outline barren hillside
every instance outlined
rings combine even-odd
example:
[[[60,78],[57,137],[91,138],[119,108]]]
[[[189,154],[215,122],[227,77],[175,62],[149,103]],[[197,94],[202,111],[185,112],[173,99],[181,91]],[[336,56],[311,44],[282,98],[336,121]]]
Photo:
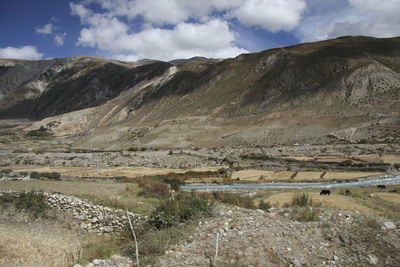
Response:
[[[366,142],[398,142],[400,135],[399,109],[400,93],[400,38],[380,39],[365,37],[343,37],[338,39],[278,48],[251,54],[244,54],[232,59],[220,60],[197,58],[169,62],[149,61],[131,63],[95,58],[82,57],[36,61],[1,60],[0,79],[0,119],[27,119],[40,120],[26,129],[37,129],[42,125],[49,128],[54,136],[80,135],[74,142],[74,146],[85,147],[93,145],[105,148],[119,148],[130,145],[169,147],[205,146],[210,147],[225,145],[238,146],[305,143]]]

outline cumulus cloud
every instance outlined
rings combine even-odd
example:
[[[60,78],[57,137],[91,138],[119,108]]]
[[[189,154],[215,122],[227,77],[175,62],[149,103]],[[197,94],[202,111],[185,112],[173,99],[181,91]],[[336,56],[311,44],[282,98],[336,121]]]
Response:
[[[55,35],[54,40],[56,45],[59,46],[63,46],[65,38],[66,38],[66,33],[59,33]]]
[[[310,12],[309,16],[305,17],[298,30],[300,38],[304,41],[312,41],[337,37],[345,35],[362,35],[378,37],[391,37],[400,35],[400,16],[398,16],[398,10],[400,10],[400,1],[396,0],[327,0],[324,8]],[[309,9],[317,8],[319,5],[316,0],[309,0]]]
[[[51,23],[49,23],[47,24],[42,27],[37,27],[36,29],[36,33],[40,34],[44,34],[44,35],[48,34],[52,34],[52,33],[54,29],[54,25]]]
[[[112,53],[116,58],[133,60],[131,59],[151,58],[165,60],[169,60],[179,58],[186,58],[195,56],[216,57],[231,57],[248,51],[234,45],[235,37],[235,32],[231,31],[227,22],[219,19],[214,19],[201,23],[178,22],[173,28],[160,28],[149,25],[141,31],[136,33],[130,32],[129,26],[118,18],[107,13],[95,13],[83,5],[77,4],[71,4],[71,11],[73,15],[78,15],[85,26],[81,31],[77,44],[83,46],[94,47],[106,53]]]
[[[237,18],[238,20],[246,25],[258,25],[267,30],[274,32],[282,30],[290,31],[297,27],[300,21],[301,15],[306,6],[305,0],[246,0],[242,5],[235,9],[230,11],[227,16],[229,18]]]
[[[0,48],[0,58],[24,59],[31,60],[37,60],[42,58],[43,54],[37,51],[36,47],[32,46],[26,46],[15,48],[17,47],[10,47]]]

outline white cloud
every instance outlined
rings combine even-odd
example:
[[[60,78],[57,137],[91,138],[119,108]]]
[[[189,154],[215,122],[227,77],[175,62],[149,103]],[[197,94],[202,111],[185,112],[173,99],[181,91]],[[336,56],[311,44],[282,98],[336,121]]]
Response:
[[[257,25],[261,26],[261,27],[270,31],[275,32],[282,30],[289,31],[297,27],[300,21],[301,15],[306,6],[305,0],[245,0],[242,5],[235,9],[230,11],[227,16],[229,18],[236,18],[241,22],[248,26]]]
[[[51,23],[49,23],[47,24],[42,27],[37,27],[36,29],[36,33],[41,34],[50,34],[52,33],[54,29],[54,25]]]
[[[298,30],[300,38],[304,41],[312,41],[338,37],[345,35],[362,35],[378,37],[391,37],[400,35],[400,16],[397,15],[400,8],[400,0],[339,0],[327,0],[328,4],[325,9],[319,10],[319,13],[312,13],[303,20]],[[318,1],[309,0],[309,7],[316,6]]]
[[[112,16],[125,16],[131,19],[135,18],[138,16],[142,16],[145,21],[153,23],[156,25],[169,24],[175,24],[186,21],[189,17],[200,19],[209,15],[212,11],[216,10],[221,11],[238,7],[246,0],[206,0],[198,1],[176,0],[94,0],[89,0],[90,2],[94,2],[100,4],[102,8],[108,11]]]
[[[37,60],[42,58],[43,54],[37,51],[36,47],[32,46],[22,46],[24,47],[15,48],[17,47],[12,47],[0,48],[0,58],[23,59],[32,60]]]
[[[55,35],[54,40],[56,45],[59,46],[63,46],[66,35],[66,33],[59,33]]]
[[[209,20],[203,23],[197,23],[179,22],[172,28],[168,29],[155,27],[149,23],[143,30],[137,33],[132,33],[126,23],[116,17],[106,13],[101,14],[93,12],[85,6],[78,4],[70,4],[71,8],[72,14],[78,15],[85,26],[81,31],[77,44],[82,46],[93,47],[106,54],[110,53],[119,59],[128,58],[129,60],[147,58],[167,60],[197,56],[214,57],[232,57],[249,51],[235,46],[235,32],[231,31],[227,22],[217,19]]]

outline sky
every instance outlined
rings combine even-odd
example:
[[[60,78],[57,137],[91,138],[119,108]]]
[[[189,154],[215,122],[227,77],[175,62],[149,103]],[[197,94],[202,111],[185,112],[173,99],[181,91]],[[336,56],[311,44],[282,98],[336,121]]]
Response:
[[[234,57],[240,54],[260,51],[279,46],[287,46],[307,42],[329,39],[347,35],[362,35],[382,38],[400,36],[400,0],[0,0],[0,58],[14,58],[35,60],[85,55],[110,58],[128,61],[136,61],[142,59],[170,60],[198,56],[213,58],[223,58]]]

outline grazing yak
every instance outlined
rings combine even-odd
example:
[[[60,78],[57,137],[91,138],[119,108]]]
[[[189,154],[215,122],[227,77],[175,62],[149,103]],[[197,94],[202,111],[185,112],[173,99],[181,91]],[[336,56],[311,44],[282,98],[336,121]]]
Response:
[[[323,189],[322,191],[321,189],[320,195],[330,195],[331,193],[332,192],[328,189]]]
[[[376,186],[380,189],[385,189],[386,187],[386,185],[381,184]]]
[[[348,189],[346,189],[345,194],[347,195],[351,194],[351,191]]]
[[[397,189],[393,189],[388,191],[391,193],[393,193],[397,192]]]

